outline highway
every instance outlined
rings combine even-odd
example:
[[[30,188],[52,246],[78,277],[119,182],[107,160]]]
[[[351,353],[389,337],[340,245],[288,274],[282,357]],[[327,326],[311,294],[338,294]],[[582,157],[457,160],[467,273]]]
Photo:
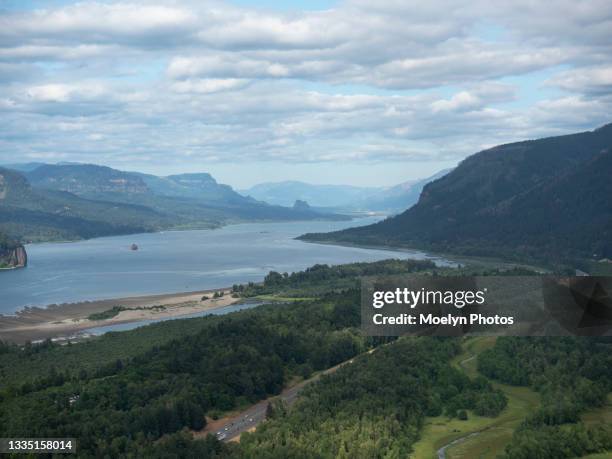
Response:
[[[301,390],[307,385],[319,379],[321,375],[332,373],[342,366],[350,363],[354,360],[351,359],[316,375],[311,378],[284,390],[277,396],[262,401],[252,406],[238,414],[226,420],[221,427],[209,432],[216,435],[218,439],[227,442],[238,437],[244,432],[254,428],[260,423],[266,419],[266,409],[269,402],[280,399],[289,407],[296,401]]]

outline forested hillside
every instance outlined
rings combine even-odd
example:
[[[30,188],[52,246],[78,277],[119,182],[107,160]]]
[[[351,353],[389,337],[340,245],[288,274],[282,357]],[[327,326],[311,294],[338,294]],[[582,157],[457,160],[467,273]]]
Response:
[[[187,174],[163,177],[120,171],[102,166],[82,164],[34,165],[23,173],[0,167],[0,229],[17,238],[30,241],[51,240],[69,240],[111,235],[154,231],[170,228],[212,228],[229,223],[247,221],[276,221],[320,219],[346,219],[342,215],[321,214],[309,209],[296,209],[269,205],[240,195],[226,185],[219,184],[208,174]]]
[[[275,307],[265,307],[215,320],[202,321],[202,330],[191,336],[183,337],[137,356],[129,362],[114,362],[91,373],[79,372],[70,374],[52,370],[45,377],[31,381],[14,381],[2,391],[2,433],[6,436],[77,437],[83,454],[117,457],[162,436],[186,428],[198,430],[205,426],[205,413],[229,410],[240,404],[251,403],[278,392],[293,374],[299,374],[307,367],[310,371],[323,369],[341,362],[365,350],[368,344],[365,338],[351,328],[358,324],[335,324],[331,319],[334,312],[348,301],[354,301],[353,293],[320,300],[314,303],[285,306],[281,315]]]
[[[585,257],[599,259],[612,258],[612,180],[612,123],[590,132],[503,145],[478,153],[468,158],[449,174],[425,186],[417,204],[403,213],[374,225],[325,234],[309,234],[301,237],[306,240],[416,247],[451,253],[562,261]]]
[[[81,198],[71,193],[41,189],[34,189],[22,174],[8,169],[0,168],[0,229],[16,238],[28,241],[76,239],[110,235],[151,231],[171,223],[169,218],[146,207]]]
[[[205,425],[204,415],[226,411],[279,392],[288,381],[333,366],[367,350],[380,341],[365,337],[359,329],[357,278],[353,274],[351,288],[331,289],[312,300],[264,306],[225,316],[185,320],[193,325],[190,332],[179,331],[173,323],[158,324],[153,337],[144,329],[63,347],[49,343],[21,348],[9,345],[0,345],[0,433],[4,436],[36,435],[43,437],[71,436],[78,438],[81,457],[103,456],[118,457],[129,455],[140,458],[153,441],[188,428],[198,430]],[[303,274],[301,285],[333,286],[336,268],[327,267]],[[393,272],[406,272],[432,268],[428,262],[396,261],[377,264],[381,269]],[[133,344],[119,347],[113,344],[127,335],[132,336]],[[366,263],[348,269],[357,274],[367,269]],[[175,331],[163,342],[156,336],[166,336],[165,328]]]
[[[450,417],[462,417],[467,409],[481,415],[496,417],[506,405],[505,395],[494,388],[483,378],[471,380],[458,370],[450,366],[449,361],[461,350],[457,339],[413,338],[404,339],[378,349],[374,353],[359,358],[307,389],[296,406],[288,412],[281,411],[253,434],[245,434],[241,439],[239,456],[246,458],[322,457],[327,458],[403,458],[408,456],[419,435],[425,416],[437,416],[444,414]]]
[[[20,246],[18,242],[13,239],[9,238],[6,234],[2,233],[0,233],[0,250],[5,251],[12,250]]]
[[[267,458],[406,457],[420,438],[426,419],[453,419],[460,423],[472,418],[495,420],[506,409],[507,397],[491,381],[535,386],[543,396],[542,410],[520,413],[526,418],[506,452],[508,459],[533,457],[533,437],[552,452],[558,443],[572,451],[592,452],[610,449],[611,434],[601,426],[579,423],[582,413],[601,404],[610,389],[610,340],[501,338],[492,350],[483,352],[478,363],[482,376],[471,377],[453,363],[463,347],[457,338],[367,338],[360,330],[358,276],[417,272],[426,275],[453,275],[459,270],[435,267],[430,261],[387,261],[336,266],[319,265],[293,274],[270,273],[263,284],[235,285],[234,295],[264,297],[283,301],[223,316],[167,321],[128,332],[112,333],[85,342],[63,346],[49,342],[21,347],[0,343],[0,436],[76,437],[78,442],[78,457],[120,457]],[[280,392],[282,388],[343,362],[344,366],[308,386],[292,408],[276,403],[269,408],[268,419],[252,434],[244,434],[240,444],[221,442],[212,435],[194,440],[191,432],[204,428],[207,416],[213,418]]]

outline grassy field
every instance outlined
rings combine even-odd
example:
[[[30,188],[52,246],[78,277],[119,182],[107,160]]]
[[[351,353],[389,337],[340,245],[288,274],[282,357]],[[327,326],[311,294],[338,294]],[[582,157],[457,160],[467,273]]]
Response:
[[[539,395],[529,388],[509,386],[497,383],[492,383],[495,387],[504,391],[508,398],[508,405],[498,417],[494,418],[477,416],[469,412],[467,421],[452,419],[443,416],[427,418],[421,438],[414,446],[413,459],[424,459],[437,458],[437,450],[443,446],[457,439],[478,432],[477,434],[467,438],[463,441],[449,447],[446,451],[446,459],[464,459],[495,458],[500,453],[511,438],[514,430],[526,415],[539,405]],[[478,375],[476,355],[495,344],[495,337],[478,337],[469,339],[464,342],[464,352],[453,359],[452,364],[463,371],[472,378]]]
[[[582,417],[582,421],[587,425],[602,424],[612,426],[612,393],[608,395],[608,396],[606,405],[600,408],[586,412]]]
[[[515,429],[526,416],[539,405],[539,395],[529,388],[508,386],[499,384],[493,384],[505,392],[508,398],[508,406],[498,418],[489,419],[490,425],[478,435],[471,437],[462,442],[452,446],[447,451],[447,459],[484,459],[495,458],[500,454],[511,439]]]

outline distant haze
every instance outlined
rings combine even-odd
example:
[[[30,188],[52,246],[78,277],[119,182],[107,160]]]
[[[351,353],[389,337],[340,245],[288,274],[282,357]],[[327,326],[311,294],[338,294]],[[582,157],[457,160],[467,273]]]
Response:
[[[248,189],[239,190],[241,193],[272,204],[288,206],[296,200],[306,201],[312,206],[337,208],[346,210],[350,209],[355,210],[380,211],[393,213],[407,209],[416,202],[424,185],[448,173],[450,169],[446,169],[429,177],[419,180],[406,181],[393,186],[377,187],[359,187],[343,185],[320,185],[294,181],[272,182],[259,184]]]

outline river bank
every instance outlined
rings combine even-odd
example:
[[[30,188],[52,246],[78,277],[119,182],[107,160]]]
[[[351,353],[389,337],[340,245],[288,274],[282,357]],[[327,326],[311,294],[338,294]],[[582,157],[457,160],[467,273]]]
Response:
[[[233,298],[229,289],[222,288],[183,293],[154,295],[69,303],[49,306],[45,308],[26,308],[13,315],[0,315],[0,340],[20,344],[27,342],[70,336],[91,328],[149,320],[181,317],[228,306],[239,302],[240,298]]]

